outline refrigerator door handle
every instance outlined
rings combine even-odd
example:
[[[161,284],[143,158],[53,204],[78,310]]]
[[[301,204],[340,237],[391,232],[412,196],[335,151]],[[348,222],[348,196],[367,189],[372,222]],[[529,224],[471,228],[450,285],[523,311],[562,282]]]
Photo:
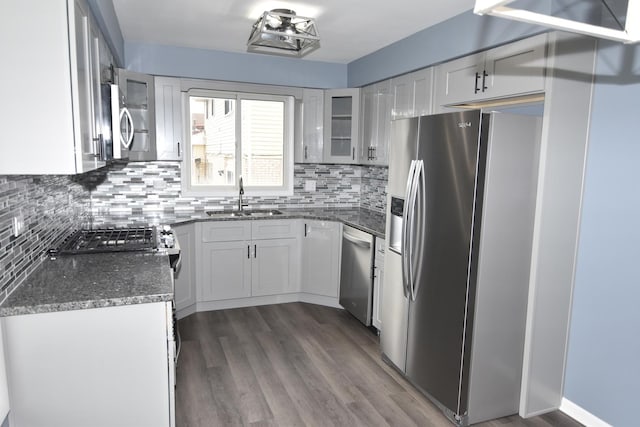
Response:
[[[416,203],[417,199],[418,179],[421,161],[417,160],[414,167],[409,199],[409,203],[407,207],[409,211],[409,219],[407,235],[408,235],[408,249],[407,253],[408,275],[408,290],[407,288],[408,297],[414,299],[413,290],[415,281],[414,270],[415,240],[414,239],[415,235]]]
[[[415,249],[417,251],[418,258],[421,262],[424,250],[426,214],[425,197],[426,184],[425,180],[424,161],[420,159],[417,163],[415,175],[416,175],[413,205],[413,209],[415,212],[416,204],[420,202],[420,216],[418,219],[420,222],[418,248],[415,248],[413,238],[415,235],[414,230],[416,222],[412,223],[412,230],[410,246],[413,254]],[[411,285],[410,292],[412,301],[416,300],[420,282],[419,278],[420,272],[415,270],[411,263]],[[424,263],[419,262],[417,268],[421,269]]]
[[[405,201],[403,210],[403,214],[401,234],[401,256],[403,289],[405,297],[409,297],[409,267],[408,262],[409,256],[408,239],[408,235],[410,216],[410,208],[409,210],[410,203],[411,191],[413,187],[413,181],[416,163],[416,160],[411,160],[410,169],[408,174],[405,195]]]

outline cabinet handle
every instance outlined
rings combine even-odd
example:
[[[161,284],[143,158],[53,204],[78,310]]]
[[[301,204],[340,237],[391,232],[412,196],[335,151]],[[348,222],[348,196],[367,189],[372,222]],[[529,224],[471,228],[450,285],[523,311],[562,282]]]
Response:
[[[250,259],[250,245],[248,245],[247,248],[247,258]]]
[[[352,160],[356,161],[355,160],[355,148],[352,148]]]
[[[307,237],[307,225],[305,222],[304,227],[304,237]]]
[[[308,147],[306,146],[304,146],[304,159],[307,160],[308,158]]]
[[[372,160],[376,160],[377,159],[377,155],[376,153],[377,147],[372,147]]]
[[[257,245],[254,245],[254,258],[257,258]]]
[[[100,160],[104,160],[103,152],[102,148],[102,134],[99,134],[98,137],[92,139],[94,144],[94,152],[93,157],[100,159]]]
[[[481,76],[480,75],[477,71],[475,74],[475,81],[474,90],[474,94],[477,94],[480,90],[478,86],[478,82],[479,82]]]
[[[485,92],[488,88],[486,85],[486,79],[488,76],[488,72],[487,74],[486,70],[483,70],[482,83],[482,92]]]
[[[180,143],[178,140],[177,145],[177,146],[178,158],[182,157],[181,156]]]

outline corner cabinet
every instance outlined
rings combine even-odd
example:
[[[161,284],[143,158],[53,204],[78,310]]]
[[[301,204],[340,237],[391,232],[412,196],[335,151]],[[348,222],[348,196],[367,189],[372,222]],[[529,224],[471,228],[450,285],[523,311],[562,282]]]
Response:
[[[390,137],[391,115],[392,109],[391,80],[387,80],[382,82],[362,88],[361,91],[361,126],[360,163],[371,165],[388,165],[388,150]]]
[[[334,89],[325,91],[324,98],[324,136],[323,159],[324,163],[334,163],[351,164],[359,162],[358,143],[359,139],[360,89]]]
[[[480,53],[445,63],[437,67],[436,74],[436,103],[440,106],[444,106],[510,96],[525,95],[544,91],[547,34],[543,34]]]
[[[0,124],[5,142],[0,160],[0,174],[78,174],[104,166],[101,144],[100,112],[101,104],[100,45],[101,35],[85,0],[51,0],[34,7],[30,2],[6,2],[0,15],[0,55],[8,65],[0,68],[0,79],[6,83],[2,95],[2,108],[0,112]]]
[[[155,138],[156,142],[157,160],[182,160],[184,147],[183,137],[182,114],[182,93],[180,87],[180,79],[167,77],[154,77],[155,101],[155,115],[156,133]]]
[[[295,163],[322,163],[323,159],[323,151],[324,139],[323,135],[324,123],[324,90],[318,89],[303,89],[302,103],[299,111],[301,127],[295,147]]]

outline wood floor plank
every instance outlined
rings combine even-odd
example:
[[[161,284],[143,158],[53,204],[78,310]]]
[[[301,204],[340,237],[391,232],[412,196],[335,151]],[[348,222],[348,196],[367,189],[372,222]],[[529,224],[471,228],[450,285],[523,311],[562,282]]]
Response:
[[[278,337],[274,334],[260,334],[257,338],[289,396],[293,402],[305,425],[325,425],[330,426],[335,425],[325,415],[321,410],[320,405],[290,362],[289,357],[285,353]]]
[[[246,424],[241,413],[242,403],[239,398],[240,393],[229,369],[225,366],[209,368],[206,371],[206,377],[211,387],[213,399],[211,405],[215,407],[218,421],[219,419],[220,425],[232,427],[239,426],[243,426]],[[218,425],[212,422],[207,425]],[[229,339],[225,337],[222,339]]]
[[[200,343],[196,341],[183,341],[180,360],[177,370],[176,403],[176,423],[178,427],[202,427],[214,425],[222,425],[215,406],[215,401],[210,384],[205,375],[204,359],[202,357]]]
[[[260,387],[257,379],[249,362],[242,346],[238,338],[232,337],[220,337],[220,341],[227,360],[230,371],[237,389],[238,402],[242,416],[247,424],[272,419],[273,416]]]
[[[303,303],[284,304],[196,313],[178,321],[184,345],[177,370],[176,421],[177,427],[230,426],[270,427],[275,426],[392,426],[449,427],[453,426],[438,409],[397,371],[381,359],[378,337],[343,310]],[[552,413],[524,420],[516,415],[482,423],[477,427],[580,427],[578,423],[556,410]]]

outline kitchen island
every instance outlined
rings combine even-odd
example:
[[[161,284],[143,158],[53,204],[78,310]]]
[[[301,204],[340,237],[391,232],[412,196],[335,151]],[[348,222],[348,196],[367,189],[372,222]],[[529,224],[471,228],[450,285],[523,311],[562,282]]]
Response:
[[[45,260],[0,306],[3,329],[11,411],[9,417],[12,426],[78,426],[173,426],[175,414],[175,352],[172,305],[173,293],[173,275],[167,255],[128,252],[72,255]]]

